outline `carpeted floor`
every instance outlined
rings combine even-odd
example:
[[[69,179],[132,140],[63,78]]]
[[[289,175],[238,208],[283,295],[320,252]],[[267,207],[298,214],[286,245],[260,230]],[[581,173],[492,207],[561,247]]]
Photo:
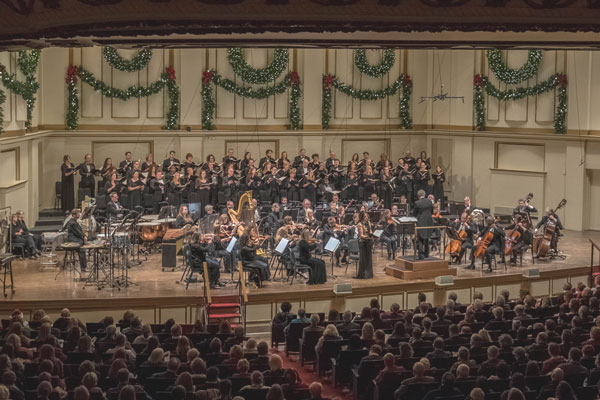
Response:
[[[316,380],[323,384],[323,396],[332,400],[352,400],[353,398],[351,391],[347,389],[338,388],[334,389],[332,381],[327,378],[319,379],[316,372],[313,369],[312,365],[306,365],[302,368],[298,357],[299,356],[291,355],[287,358],[284,352],[271,349],[272,353],[277,354],[283,359],[283,366],[286,370],[292,368],[298,371],[303,383],[309,385]]]

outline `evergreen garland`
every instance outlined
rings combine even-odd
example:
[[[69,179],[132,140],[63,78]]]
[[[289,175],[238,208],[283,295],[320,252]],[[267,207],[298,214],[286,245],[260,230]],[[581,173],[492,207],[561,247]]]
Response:
[[[534,86],[530,87],[520,87],[503,91],[495,87],[486,76],[479,74],[474,76],[474,99],[475,121],[477,130],[485,130],[485,104],[484,91],[489,95],[501,101],[519,100],[529,96],[536,96],[553,90],[558,88],[558,103],[555,111],[554,124],[556,134],[566,134],[566,117],[568,104],[567,87],[567,78],[565,74],[558,73],[553,75],[545,81],[541,82]]]
[[[395,53],[393,49],[386,49],[384,52],[381,63],[376,65],[369,65],[366,54],[366,50],[360,49],[355,51],[354,56],[354,61],[355,65],[361,73],[373,78],[380,77],[388,73],[389,73],[395,62]]]
[[[529,50],[526,63],[520,69],[509,69],[502,59],[502,52],[497,49],[492,49],[487,51],[488,65],[496,77],[502,82],[508,84],[517,84],[525,81],[534,76],[537,72],[542,59],[542,51],[538,49]]]
[[[8,73],[5,66],[0,64],[0,80],[5,87],[14,93],[22,97],[26,104],[26,116],[25,127],[30,128],[32,124],[33,112],[36,100],[35,96],[39,87],[36,77],[36,72],[38,67],[41,54],[41,50],[33,50],[29,52],[22,50],[18,52],[17,63],[17,67],[25,77],[25,81],[18,81],[15,74]],[[6,101],[6,96],[3,91],[0,97],[0,107]],[[1,122],[3,122],[3,108],[0,108],[0,133],[2,130]]]
[[[127,60],[118,55],[117,50],[114,48],[106,45],[103,49],[103,56],[106,62],[112,67],[118,70],[128,72],[136,72],[146,68],[151,60],[153,53],[151,49],[141,49],[131,60]]]
[[[214,128],[212,123],[214,116],[215,107],[214,92],[214,86],[218,86],[235,95],[255,99],[264,99],[285,92],[289,87],[291,90],[289,104],[289,117],[291,129],[296,130],[300,128],[300,120],[299,101],[301,94],[300,80],[297,72],[293,71],[286,75],[284,79],[273,86],[258,88],[256,89],[249,87],[237,85],[234,81],[224,78],[211,69],[203,73],[202,88],[201,92],[202,100],[202,123],[203,129],[210,130]]]
[[[275,81],[285,70],[287,68],[289,59],[289,53],[288,49],[277,48],[274,52],[274,59],[267,67],[260,69],[253,68],[245,61],[242,48],[229,48],[227,52],[228,60],[234,71],[245,83],[258,84],[264,84]]]
[[[178,129],[179,111],[180,109],[179,88],[176,83],[175,70],[171,67],[166,68],[166,72],[162,73],[158,81],[154,82],[147,86],[132,85],[124,90],[112,87],[103,82],[96,79],[92,73],[86,70],[81,66],[76,66],[70,65],[67,72],[68,98],[66,121],[68,129],[76,129],[78,117],[79,100],[76,86],[77,78],[89,85],[103,96],[118,99],[124,101],[134,98],[138,98],[147,97],[157,93],[166,88],[168,93],[169,103],[166,119],[166,130],[172,130]]]
[[[379,90],[362,90],[356,89],[351,85],[345,84],[335,77],[331,75],[324,75],[323,80],[322,113],[322,125],[323,129],[329,129],[330,126],[331,112],[332,91],[334,88],[347,95],[355,99],[368,101],[379,100],[395,95],[402,88],[402,93],[400,97],[400,126],[405,129],[412,129],[412,118],[410,114],[410,101],[412,90],[412,81],[409,75],[403,74],[389,86]]]

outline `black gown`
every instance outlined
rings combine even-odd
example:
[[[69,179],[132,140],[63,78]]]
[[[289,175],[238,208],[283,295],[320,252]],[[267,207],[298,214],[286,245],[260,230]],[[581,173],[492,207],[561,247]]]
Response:
[[[444,191],[443,184],[445,181],[445,174],[446,173],[442,172],[438,174],[437,173],[433,174],[434,183],[433,185],[433,189],[432,191],[436,201],[440,200],[441,207],[444,208]]]
[[[357,279],[366,279],[373,278],[372,252],[373,244],[373,240],[370,238],[359,238],[359,263]],[[364,228],[370,232],[370,227],[367,226]]]
[[[141,206],[142,204],[142,190],[136,189],[138,190],[132,190],[128,192],[128,208],[132,210],[137,206]],[[136,182],[134,182],[130,180],[128,184],[128,187],[135,187],[142,186],[143,184],[140,179]]]
[[[61,165],[61,181],[62,211],[70,211],[75,208],[74,191],[74,175],[66,176],[67,165],[63,163]],[[74,168],[72,162],[70,168]]]
[[[299,254],[299,261],[304,264],[309,265],[311,268],[310,278],[309,279],[308,284],[321,284],[327,282],[326,265],[323,260],[311,256],[311,247],[309,243],[305,240],[301,240],[298,244]]]
[[[211,186],[210,186],[208,181],[203,183],[198,183],[198,187],[195,191],[198,201],[201,205],[202,209],[203,209],[203,211],[205,206],[211,204],[210,202],[211,194]],[[204,214],[204,210],[201,214],[203,215]]]

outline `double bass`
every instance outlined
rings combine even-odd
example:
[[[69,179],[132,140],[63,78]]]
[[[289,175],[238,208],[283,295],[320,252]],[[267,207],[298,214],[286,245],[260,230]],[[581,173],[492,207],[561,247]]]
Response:
[[[511,254],[515,245],[521,240],[522,234],[517,225],[520,223],[523,225],[523,229],[529,229],[531,226],[531,221],[528,215],[527,220],[523,222],[523,218],[517,214],[514,221],[515,225],[514,229],[506,231],[504,254],[509,255]],[[533,193],[529,193],[526,198],[526,202],[528,205],[533,197]]]
[[[553,237],[556,230],[556,220],[553,216],[554,213],[566,205],[567,201],[566,199],[562,199],[554,210],[551,210],[551,213],[544,227],[544,232],[542,237],[537,248],[536,257],[542,257],[542,258],[547,256],[551,247],[551,242]]]

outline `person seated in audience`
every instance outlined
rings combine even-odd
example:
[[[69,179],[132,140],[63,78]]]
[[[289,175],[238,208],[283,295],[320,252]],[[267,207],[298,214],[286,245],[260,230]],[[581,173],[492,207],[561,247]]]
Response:
[[[330,309],[330,310],[327,317],[327,321],[330,322],[336,323],[340,321],[340,316],[339,312],[335,309]]]
[[[514,360],[511,366],[511,370],[514,374],[514,372],[525,372],[526,367],[529,360],[526,352],[523,347],[519,346],[514,348],[513,352]]]
[[[600,327],[597,326],[593,326],[590,330],[589,337],[590,335],[590,339],[582,343],[584,345],[589,345],[593,346],[596,352],[600,352]]]
[[[503,334],[498,338],[498,342],[500,346],[499,351],[500,349],[500,354],[506,354],[504,355],[512,354],[513,350],[513,341],[512,337],[508,334]]]
[[[583,328],[583,322],[579,316],[576,316],[571,319],[571,327],[572,325],[571,331],[575,337],[591,334],[591,329],[589,333],[586,329]]]
[[[259,371],[254,371],[251,375],[251,384],[245,386],[241,388],[239,392],[240,396],[244,397],[243,392],[247,391],[251,391],[265,388],[264,383],[264,379],[263,374]]]
[[[388,342],[389,344],[390,339],[397,341],[408,341],[410,337],[406,331],[406,328],[404,324],[404,321],[400,320],[402,321],[397,321],[394,326],[394,328],[391,334],[388,338]]]
[[[362,358],[358,366],[358,370],[360,371],[363,366],[363,363],[367,361],[371,361],[382,360],[382,356],[383,352],[381,346],[377,345],[374,345],[370,346],[368,355]]]
[[[102,338],[98,340],[98,342],[110,344],[108,345],[114,345],[116,344],[116,340],[117,332],[116,326],[112,325],[105,327],[105,336]]]
[[[269,353],[268,355],[269,350],[268,343],[264,341],[258,342],[257,348],[258,356],[254,359],[250,361],[251,369],[256,370],[256,369],[261,370],[266,370],[269,364]]]
[[[250,377],[249,368],[250,370],[250,364],[248,360],[244,358],[243,358],[238,361],[236,368],[237,372],[232,375],[232,377],[239,378],[246,378]]]
[[[159,338],[156,336],[150,336],[148,339],[148,343],[147,343],[145,348],[142,350],[140,354],[144,354],[148,355],[152,353],[152,351],[160,346]]]
[[[429,342],[437,337],[437,333],[436,333],[431,330],[432,328],[432,323],[431,318],[427,317],[422,320],[422,322],[423,330],[421,335],[423,339],[427,339]]]
[[[85,386],[81,385],[76,387],[74,392],[73,393],[73,400],[90,400],[90,393]],[[0,396],[1,400],[2,396]]]
[[[278,384],[273,384],[268,391],[266,395],[265,400],[285,400],[283,391],[282,387]]]
[[[321,383],[317,382],[312,382],[309,386],[310,396],[311,394],[310,400],[329,400],[326,398],[322,397],[322,395],[323,387]]]
[[[544,324],[545,331],[549,338],[552,339],[559,338],[560,334],[556,332],[556,321],[552,319],[547,319]]]
[[[77,326],[72,326],[74,327],[69,328],[67,335],[63,343],[63,348],[65,352],[69,352],[73,350],[77,345],[80,337],[81,337],[82,333],[81,329]]]
[[[468,365],[464,364],[459,364],[455,372],[456,377],[456,381],[462,381],[471,380],[470,373],[470,369]]]
[[[234,345],[242,345],[245,339],[244,334],[244,330],[243,326],[240,325],[235,327],[233,331],[234,335],[234,336],[227,339],[224,344],[226,349],[229,348]]]
[[[222,347],[221,341],[217,336],[210,341],[209,346],[209,353],[207,356],[207,360],[208,365],[212,366],[222,364],[223,361],[229,358],[229,353],[223,352]]]
[[[497,307],[492,308],[491,312],[494,318],[488,321],[485,326],[485,330],[492,331],[501,330],[504,326],[504,308],[500,306],[495,306]],[[499,296],[500,299],[504,297]]]
[[[84,375],[82,379],[81,384],[87,388],[90,395],[104,396],[102,389],[98,385],[98,378],[95,372],[89,372]]]
[[[549,384],[542,386],[538,394],[537,400],[544,400],[549,397],[550,397],[555,393],[557,388],[559,384],[564,378],[564,373],[560,368],[556,368],[550,373],[551,381]]]
[[[324,341],[329,340],[337,340],[341,339],[341,338],[336,327],[332,324],[328,324],[325,328],[322,335],[317,342],[316,347],[315,345],[315,350],[317,353],[321,353],[323,348]]]
[[[186,388],[180,385],[175,385],[170,389],[171,400],[185,400],[187,393]]]
[[[131,310],[126,310],[123,314],[123,315],[122,319],[117,322],[120,324],[127,325],[131,324],[132,320],[135,318],[135,313]]]
[[[455,378],[452,373],[446,372],[442,376],[440,388],[430,391],[425,395],[424,400],[428,400],[441,399],[448,397],[453,397],[462,395],[462,393],[459,389],[454,386],[455,382]]]
[[[537,350],[537,351],[546,352],[548,347],[548,337],[546,333],[544,332],[539,332],[536,337],[535,343],[531,344],[528,348],[529,352]]]
[[[136,353],[133,349],[131,345],[128,341],[126,336],[123,334],[118,334],[116,338],[116,343],[115,347],[107,350],[105,354],[113,354],[120,350],[123,350],[126,356],[126,359],[128,362],[135,361]]]
[[[458,307],[454,301],[450,299],[449,298],[446,302],[445,307],[445,315],[447,316],[460,315],[460,311],[457,310],[457,306]]]
[[[162,344],[163,348],[167,350],[174,350],[179,340],[183,335],[182,328],[179,324],[175,324],[171,326],[169,333],[170,333],[170,337],[164,340]]]
[[[386,376],[392,375],[393,373],[397,373],[404,372],[405,368],[402,366],[397,366],[395,363],[395,356],[391,353],[386,353],[383,357],[384,367],[379,373],[375,379],[376,384],[382,384],[384,381]],[[393,380],[397,378],[396,376],[393,376]]]
[[[452,324],[452,321],[446,318],[446,308],[442,307],[438,307],[436,310],[436,319],[432,323],[433,326],[448,326]]]
[[[136,337],[140,335],[142,335],[142,322],[140,318],[136,316],[136,317],[131,318],[130,325],[122,330],[122,334],[126,335],[127,336],[131,336],[129,335]]]
[[[415,308],[413,312],[415,315],[419,313],[421,309],[421,303],[426,303],[428,307],[428,309],[432,307],[432,305],[431,304],[427,302],[426,295],[423,293],[418,293],[417,300],[417,306],[415,306]]]
[[[589,370],[596,368],[597,368],[596,361],[597,363],[598,359],[594,347],[589,345],[584,345],[581,350],[583,355],[581,359],[581,363]],[[564,355],[564,351],[563,349],[563,353]]]
[[[374,329],[373,325],[369,322],[365,322],[362,328],[361,336],[361,340],[363,341],[364,346],[368,348],[375,343],[374,333]]]
[[[493,345],[487,348],[487,360],[482,363],[479,369],[478,374],[481,376],[489,377],[497,374],[497,370],[501,364],[505,364],[504,360],[499,358],[499,348]]]
[[[419,306],[417,310],[416,308],[414,314],[413,318],[418,319],[423,319],[428,316],[428,312],[430,308],[430,305],[424,301],[419,304]]]
[[[533,318],[528,314],[525,311],[525,307],[522,305],[516,305],[514,309],[515,315],[514,319],[517,320],[525,320]]]
[[[9,390],[10,394],[10,400],[24,400],[25,396],[24,392],[19,389],[16,385],[16,381],[17,379],[16,374],[12,371],[7,371],[2,374],[1,383]]]
[[[299,323],[303,324],[310,323],[310,319],[306,317],[306,313],[304,309],[298,309],[297,317],[291,320],[289,324],[284,328],[284,332],[286,336],[287,335],[289,331],[289,327],[291,324],[295,324]]]
[[[451,352],[445,351],[444,346],[444,342],[443,338],[439,337],[437,337],[433,342],[433,351],[428,353],[427,352],[426,358],[430,359],[435,358],[443,358],[450,357],[452,356]]]
[[[49,400],[49,397],[53,390],[52,385],[48,382],[44,381],[39,383],[36,390],[37,396],[37,400]]]
[[[181,363],[179,359],[175,357],[171,357],[167,363],[167,367],[166,371],[163,372],[159,372],[152,374],[153,379],[154,378],[176,378],[177,376],[177,371]]]
[[[228,379],[224,379],[219,382],[219,387],[218,385],[219,392],[218,396],[215,400],[233,400],[231,396],[232,386],[232,382]],[[236,396],[236,398],[238,398],[239,399],[240,398]]]
[[[55,352],[55,348],[49,344],[44,344],[39,350],[39,355],[35,362],[40,363],[44,360],[50,360],[54,364],[54,368],[53,375],[56,375],[62,378],[64,377],[63,370],[63,363],[60,359],[56,357]]]
[[[371,316],[371,320],[370,322],[376,330],[379,329],[390,329],[391,325],[390,321],[381,318],[380,311],[378,308],[372,308],[370,311]]]
[[[272,354],[269,359],[269,370],[265,371],[263,376],[278,377],[283,377],[285,373],[285,369],[282,368],[283,364],[282,360],[280,356],[276,354]]]
[[[390,311],[386,312],[381,315],[382,319],[386,319],[397,320],[401,318],[403,318],[403,314],[398,303],[392,303],[390,306]]]
[[[178,370],[178,374],[181,374],[183,372],[190,372],[191,370],[191,364],[194,360],[200,356],[200,352],[195,348],[191,348],[186,351],[185,357],[186,361],[181,363],[179,368]]]
[[[118,396],[118,400],[136,400],[136,391],[133,385],[125,385],[120,391]]]
[[[540,368],[538,367],[538,363],[534,361],[531,360],[527,362],[524,374],[526,377],[533,376],[541,376]]]
[[[233,346],[232,346],[229,352],[229,358],[222,361],[223,366],[224,365],[236,365],[243,356],[243,350],[241,346],[239,345],[235,345]]]
[[[185,336],[181,336],[183,337],[180,337],[175,348],[175,352],[179,357],[181,359],[185,362],[187,361],[186,356],[187,356],[187,352],[191,349],[191,344],[189,338]]]
[[[149,338],[153,335],[152,330],[150,324],[143,324],[140,329],[140,334],[133,340],[133,344],[135,345],[144,344],[148,344]]]
[[[548,354],[551,356],[543,362],[541,372],[543,375],[547,374],[556,368],[557,366],[566,362],[566,360],[561,354],[561,350],[559,344],[553,342],[548,344]]]
[[[408,387],[410,384],[421,383],[431,383],[435,382],[435,378],[429,376],[425,376],[426,367],[420,362],[416,362],[413,366],[413,377],[403,380],[400,387],[395,391],[394,395],[395,399],[402,399],[406,397],[408,392]]]
[[[361,329],[360,325],[354,322],[352,322],[353,316],[351,311],[345,311],[342,316],[342,320],[343,322],[336,325],[336,330],[337,328],[338,332],[354,330],[359,330]]]
[[[284,375],[284,382],[285,382],[282,386],[283,392],[286,399],[292,399],[293,394],[296,390],[301,389],[305,389],[309,387],[303,383],[298,373],[295,369],[291,368],[286,371]]]
[[[252,338],[249,338],[246,342],[243,351],[244,357],[249,359],[251,358],[255,358],[258,354],[257,347],[257,343],[256,339]]]
[[[414,352],[413,348],[410,344],[406,342],[401,342],[399,348],[399,358],[401,359],[405,359],[412,358],[414,354]]]
[[[466,347],[462,346],[458,349],[457,356],[457,360],[452,366],[450,371],[453,372],[457,370],[458,366],[463,364],[468,366],[471,369],[477,369],[477,364],[475,360],[470,359],[470,350]]]
[[[54,321],[53,327],[61,331],[66,331],[71,315],[69,308],[65,308],[61,310],[60,317]]]
[[[458,325],[454,324],[450,324],[448,328],[448,336],[444,341],[446,346],[463,345],[465,345],[468,341],[468,339],[459,335],[459,330]]]
[[[379,345],[382,348],[383,352],[391,351],[392,347],[388,344],[386,342],[386,336],[385,331],[379,329],[375,331],[375,344]]]
[[[196,384],[199,382],[205,382],[206,378],[207,367],[205,362],[202,358],[198,357],[191,362],[190,367],[193,380]]]
[[[563,371],[565,375],[569,375],[583,373],[588,374],[588,369],[581,364],[582,355],[582,351],[576,347],[572,347],[568,352],[569,360],[562,363],[557,366]]]
[[[303,338],[305,337],[307,332],[323,332],[324,328],[320,326],[319,327],[320,319],[319,314],[313,313],[310,318],[310,326],[304,328],[303,331]]]
[[[94,352],[94,346],[92,342],[92,338],[88,335],[80,336],[77,346],[73,351],[74,353],[89,354],[93,354]]]
[[[487,352],[486,348],[484,346],[485,341],[479,333],[472,335],[470,341],[470,351],[471,355],[479,355],[486,354]]]
[[[354,319],[354,322],[359,322],[370,321],[371,319],[371,308],[369,307],[363,307],[362,311],[361,311],[360,315],[357,314]]]
[[[34,349],[29,348],[22,344],[21,337],[14,333],[9,335],[6,339],[5,346],[10,346],[13,350],[16,356],[28,360],[32,360],[34,355]]]
[[[184,372],[180,374],[176,378],[174,386],[180,386],[184,387],[187,393],[193,393],[195,390],[195,385],[193,384],[193,380],[192,375],[188,372]]]
[[[288,302],[283,302],[280,307],[280,311],[275,316],[272,321],[272,329],[278,331],[282,335],[284,335],[284,330],[290,322],[291,320],[295,318],[295,315],[291,313],[292,305]],[[275,341],[275,344],[278,345],[278,342]],[[280,336],[274,335],[278,337],[284,337]]]

